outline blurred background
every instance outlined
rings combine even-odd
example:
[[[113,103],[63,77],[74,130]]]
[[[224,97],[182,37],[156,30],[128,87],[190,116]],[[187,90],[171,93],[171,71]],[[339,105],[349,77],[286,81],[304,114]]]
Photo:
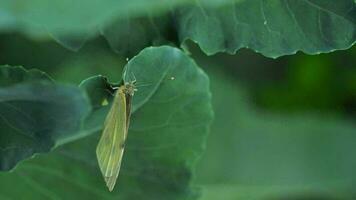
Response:
[[[195,44],[189,44],[191,55],[199,65],[210,77],[215,117],[206,146],[206,152],[198,164],[194,184],[202,188],[202,200],[266,199],[315,200],[356,199],[356,51],[356,47],[343,51],[337,51],[332,53],[312,56],[301,53],[276,59],[271,59],[247,49],[241,50],[235,55],[219,54],[212,56],[205,56]],[[77,85],[85,78],[99,74],[109,77],[109,81],[118,82],[121,78],[121,71],[126,62],[126,58],[114,53],[103,38],[97,38],[89,42],[78,52],[69,51],[54,41],[42,40],[32,40],[14,33],[0,34],[0,64],[21,65],[28,69],[37,68],[46,72],[58,82]]]

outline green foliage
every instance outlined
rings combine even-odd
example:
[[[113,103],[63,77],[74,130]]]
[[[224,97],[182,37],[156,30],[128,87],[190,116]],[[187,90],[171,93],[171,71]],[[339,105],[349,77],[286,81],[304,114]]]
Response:
[[[1,18],[0,25],[6,30],[12,30],[17,29],[36,36],[45,36],[49,34],[64,36],[70,35],[80,37],[84,36],[95,35],[98,27],[106,23],[115,16],[119,15],[124,18],[131,17],[140,16],[148,10],[152,10],[152,12],[158,12],[162,10],[167,10],[170,6],[183,3],[187,3],[187,1],[178,1],[178,0],[162,2],[163,1],[154,0],[149,2],[142,0],[127,1],[101,0],[89,0],[84,2],[80,1],[62,0],[58,0],[54,1],[50,0],[33,0],[29,1],[13,0],[1,0],[0,3],[2,5],[0,9]]]
[[[354,112],[353,109],[348,109],[347,103],[353,100],[355,95],[352,91],[356,90],[355,68],[353,62],[347,62],[354,58],[352,51],[344,52],[337,52],[331,57],[325,54],[311,57],[303,55],[299,55],[293,58],[289,66],[285,66],[286,75],[281,81],[273,81],[261,87],[257,93],[258,104],[274,110],[293,112],[299,112],[302,110],[316,110],[324,112],[337,112],[342,113],[346,112],[350,113]]]
[[[73,140],[76,136],[74,133],[80,129],[81,123],[89,112],[90,108],[87,98],[82,91],[75,87],[59,85],[54,84],[46,74],[36,70],[27,71],[20,67],[1,66],[0,69],[0,126],[1,133],[0,152],[0,170],[9,170],[18,162],[31,156],[36,153],[41,153],[50,151],[54,146],[62,143],[68,140]]]
[[[325,55],[325,59],[307,56],[295,56],[297,63],[286,56],[277,60],[262,58],[276,68],[268,68],[258,61],[262,57],[276,58],[302,51],[308,54],[317,54],[350,48],[356,41],[356,2],[352,0],[227,0],[133,0],[129,1],[99,0],[76,1],[68,0],[0,0],[0,52],[0,96],[0,199],[136,199],[169,200],[198,199],[200,192],[194,184],[203,186],[201,200],[220,199],[284,199],[289,198],[312,199],[355,199],[356,165],[353,153],[356,145],[355,126],[352,120],[339,116],[355,113],[355,78],[352,67],[332,68],[339,60],[353,64],[355,55],[344,59]],[[114,192],[108,192],[96,161],[95,148],[116,87],[132,80],[137,80],[138,91],[134,95],[131,122],[121,172]],[[240,84],[241,79],[255,79],[261,87],[250,96]],[[178,46],[190,53],[209,73],[212,79],[213,109],[208,77],[188,55],[172,46]],[[241,61],[220,53],[234,54],[243,47],[262,54],[246,54],[249,50],[240,51]],[[267,82],[273,72],[286,77],[275,86]],[[214,110],[217,116],[211,128],[212,136],[206,141]],[[193,44],[199,46],[204,54],[199,56]],[[68,51],[52,41],[79,52]],[[198,159],[205,150],[203,160],[197,165]],[[276,65],[281,59],[284,63],[282,68]],[[251,83],[247,81],[247,88],[254,88]],[[31,66],[39,69],[25,70]],[[258,102],[256,108],[251,102]],[[256,73],[256,68],[264,72]]]
[[[126,66],[126,75],[122,77],[126,82],[133,78],[137,79],[138,89],[133,99],[133,112],[120,176],[114,193],[108,193],[96,162],[95,150],[99,134],[94,135],[62,147],[47,155],[38,156],[34,159],[23,162],[11,173],[4,173],[0,175],[0,182],[9,185],[16,184],[21,193],[11,193],[7,187],[0,188],[1,195],[7,198],[23,198],[28,194],[35,199],[54,199],[58,198],[69,199],[76,198],[78,194],[85,195],[85,199],[111,199],[115,198],[128,199],[195,199],[197,192],[191,185],[193,170],[197,159],[202,152],[204,142],[212,116],[208,78],[196,65],[195,63],[179,50],[168,46],[156,48],[147,48],[129,62]],[[77,134],[83,136],[100,131],[109,106],[101,104],[106,98],[109,102],[113,99],[110,94],[111,86],[103,76],[96,76],[83,81],[81,87],[88,93],[93,109],[90,115],[85,121],[83,128]]]
[[[355,2],[351,0],[341,0],[336,3],[330,0],[305,0],[301,1],[281,0],[266,1],[262,0],[250,0],[246,1],[228,0],[218,2],[205,0],[191,2],[187,1],[157,1],[149,2],[137,0],[126,2],[119,2],[106,0],[105,2],[94,0],[88,1],[84,4],[79,2],[74,3],[68,0],[47,2],[38,0],[20,4],[16,1],[3,0],[0,12],[7,17],[2,28],[10,27],[28,32],[35,32],[43,27],[63,45],[76,50],[81,47],[87,39],[96,35],[100,32],[106,37],[115,51],[132,56],[145,47],[165,43],[180,43],[184,46],[186,40],[191,40],[199,44],[203,51],[209,55],[221,52],[234,53],[241,48],[250,48],[266,56],[275,58],[284,55],[293,54],[297,51],[302,51],[309,54],[315,54],[348,48],[354,44],[356,37],[356,9]]]
[[[356,150],[356,137],[354,120],[342,118],[338,115],[325,115],[315,112],[307,112],[292,114],[285,113],[281,114],[273,113],[258,109],[248,100],[249,96],[245,88],[241,87],[241,83],[223,73],[215,65],[208,67],[207,71],[211,76],[212,93],[214,94],[213,103],[215,118],[207,144],[207,148],[203,157],[199,164],[196,183],[203,186],[203,193],[202,200],[225,199],[284,199],[288,198],[293,199],[353,199],[356,195],[355,190],[356,172],[355,174],[356,160],[353,155]]]
[[[208,54],[213,54],[219,52],[226,52],[233,53],[237,50],[244,47],[250,48],[268,57],[276,58],[282,55],[293,54],[299,50],[309,54],[317,54],[321,52],[328,52],[338,49],[345,49],[350,47],[356,40],[356,8],[355,3],[350,0],[346,0],[338,1],[336,6],[334,1],[316,0],[311,1],[309,0],[295,1],[287,0],[268,1],[260,0],[248,0],[221,8],[203,10],[198,7],[184,9],[180,11],[179,20],[180,39],[190,39],[196,42],[201,46],[202,50]]]

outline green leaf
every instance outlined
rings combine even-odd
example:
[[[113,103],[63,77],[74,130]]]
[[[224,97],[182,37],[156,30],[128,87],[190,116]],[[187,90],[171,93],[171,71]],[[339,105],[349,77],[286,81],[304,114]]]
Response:
[[[27,71],[20,67],[0,66],[0,129],[1,133],[0,138],[0,170],[9,170],[15,166],[19,161],[30,157],[37,153],[47,152],[57,145],[73,139],[77,136],[74,133],[80,129],[81,122],[86,116],[90,109],[89,103],[84,93],[75,87],[57,85],[45,74],[37,70],[33,70]]]
[[[202,200],[216,199],[220,193],[222,199],[252,199],[256,200],[277,199],[354,199],[355,195],[356,171],[355,173],[356,161],[354,154],[356,150],[356,127],[353,120],[341,119],[337,116],[324,115],[309,112],[290,115],[286,114],[269,113],[255,108],[250,101],[244,88],[240,87],[238,82],[227,75],[220,72],[216,66],[211,66],[215,70],[208,70],[211,79],[212,91],[214,95],[213,104],[216,117],[211,128],[211,132],[203,158],[199,164],[196,183],[204,186],[203,196]]]
[[[138,0],[127,2],[89,0],[84,4],[79,1],[74,3],[68,0],[60,1],[41,1],[21,2],[10,0],[4,0],[0,12],[5,16],[0,24],[13,24],[17,21],[23,22],[19,25],[13,25],[15,29],[35,32],[43,26],[63,45],[74,50],[79,49],[87,39],[100,33],[105,36],[114,50],[129,56],[134,55],[144,47],[166,43],[179,43],[184,46],[187,40],[191,40],[197,43],[208,56],[220,52],[234,53],[241,48],[249,48],[266,56],[275,58],[284,55],[293,54],[300,51],[310,54],[324,53],[351,47],[356,41],[356,3],[352,0],[340,0],[336,2],[332,0],[231,0],[215,1],[211,0],[189,1],[155,1],[149,2]]]
[[[94,33],[96,26],[103,24],[113,15],[120,13],[126,16],[135,16],[148,9],[159,10],[168,6],[168,2],[162,3],[162,1],[154,1],[147,3],[141,0],[128,1],[96,0],[81,1],[61,0],[57,0],[53,1],[49,0],[34,0],[30,1],[12,0],[1,0],[0,16],[4,16],[1,19],[2,24],[9,29],[21,28],[25,31],[30,31],[36,29],[41,29],[37,32],[46,32],[47,29],[50,33],[60,34],[80,34],[82,33],[87,34]],[[180,1],[173,1],[174,3],[178,3]]]
[[[294,200],[353,200],[355,194],[349,192],[353,190],[349,187],[349,191],[344,191],[332,185],[328,187],[320,188],[313,187],[307,186],[297,186],[293,187],[287,186],[245,186],[230,184],[218,184],[216,185],[205,185],[202,192],[203,194],[200,200],[232,199],[257,200],[264,200],[268,199],[279,200],[293,199]]]
[[[159,44],[169,40],[180,44],[184,47],[188,46],[186,41],[192,41],[198,44],[205,53],[209,55],[224,52],[235,54],[240,48],[249,48],[266,56],[274,58],[285,55],[294,54],[298,51],[302,51],[308,54],[318,54],[351,47],[356,42],[356,4],[351,0],[343,0],[336,2],[329,0],[303,0],[299,1],[287,0],[249,0],[247,1],[232,1],[228,4],[222,4],[218,7],[204,6],[197,4],[175,9],[173,14],[155,17],[147,14],[148,18],[140,18],[120,19],[109,25],[104,29],[103,33],[115,51],[122,53],[126,53],[146,45]]]
[[[189,40],[197,43],[206,54],[210,55],[220,52],[234,53],[241,48],[249,48],[266,56],[274,58],[284,55],[295,54],[298,50],[310,54],[317,54],[350,48],[356,41],[356,4],[350,0],[341,0],[336,3],[330,0],[316,0],[312,1],[306,0],[301,1],[281,0],[268,1],[262,0],[250,0],[248,1],[232,1],[228,4],[221,4],[217,7],[205,6],[198,4],[175,9],[174,12],[162,16],[158,16],[148,13],[146,18],[120,18],[105,27],[102,32],[115,51],[130,56],[144,46],[157,45],[170,41],[174,43],[180,43],[184,48]]]
[[[167,11],[174,7],[182,5],[191,4],[190,0],[152,0],[148,2],[144,0],[121,1],[111,0],[90,0],[82,1],[62,0],[33,0],[29,1],[15,0],[0,0],[0,30],[7,32],[14,31],[19,31],[35,38],[46,38],[53,37],[59,42],[75,51],[82,46],[87,39],[98,34],[98,29],[113,21],[112,20],[117,18],[124,19],[146,16],[148,11],[153,14],[159,14]],[[217,4],[212,0],[199,0],[201,4],[212,5]],[[231,0],[223,0],[222,2],[227,1]]]
[[[156,45],[155,46],[167,43],[178,43],[178,39],[176,35],[176,31],[172,22],[172,17],[164,15],[164,17],[160,16],[156,16],[150,13],[146,13],[146,17],[132,18],[123,18],[123,19],[119,17],[109,24],[102,29],[101,33],[106,39],[114,51],[120,54],[132,57],[134,55],[142,49],[148,46]]]
[[[199,44],[203,51],[209,55],[219,52],[235,53],[239,48],[250,48],[268,57],[276,58],[283,55],[292,54],[299,50],[309,54],[317,54],[323,52],[328,52],[339,49],[347,49],[355,43],[356,37],[356,4],[351,0],[341,0],[336,2],[332,0],[272,0],[268,1],[262,0],[249,0],[240,2],[227,6],[216,9],[203,9],[200,7],[189,7],[178,11],[179,35],[182,42],[188,39],[192,40]]]
[[[108,22],[113,18],[120,16],[120,18],[137,17],[142,16],[148,12],[155,13],[160,13],[182,5],[193,4],[188,0],[154,0],[150,1],[140,0],[125,1],[121,0],[117,1],[113,0],[88,0],[84,1],[58,0],[33,0],[29,1],[13,0],[1,0],[0,17],[0,26],[9,30],[18,28],[24,31],[32,31],[35,29],[40,29],[43,31],[49,31],[53,33],[65,34],[80,33],[88,33],[96,31],[97,26],[100,26]],[[218,6],[222,4],[237,0],[222,0],[218,1],[212,0],[198,0],[199,4],[213,6]]]
[[[195,165],[202,152],[209,125],[212,118],[211,97],[208,78],[189,57],[176,48],[165,46],[156,48],[148,48],[144,50],[127,64],[123,80],[128,81],[136,78],[138,90],[133,97],[134,110],[132,114],[129,132],[120,174],[115,188],[112,193],[108,192],[96,161],[95,149],[99,139],[100,133],[61,147],[47,155],[42,155],[22,163],[11,173],[0,174],[0,184],[8,183],[0,189],[0,193],[4,198],[19,199],[29,196],[34,199],[74,199],[78,198],[93,199],[168,199],[196,199],[198,192],[191,184]],[[109,84],[103,76],[96,76],[83,81],[81,87],[87,91],[94,109],[91,115],[86,121],[83,131],[91,132],[101,130],[109,105],[101,105],[104,99],[111,103],[112,97],[109,92],[115,84]],[[21,194],[14,191],[10,185],[16,184],[16,191],[22,190]]]

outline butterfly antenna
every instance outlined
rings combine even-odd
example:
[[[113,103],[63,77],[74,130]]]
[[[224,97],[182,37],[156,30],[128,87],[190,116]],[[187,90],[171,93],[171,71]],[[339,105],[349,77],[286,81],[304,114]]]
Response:
[[[142,87],[154,85],[156,83],[142,83],[136,82],[135,86],[138,87]],[[175,77],[174,76],[170,76],[172,77],[167,78],[160,83],[164,83],[168,81],[174,81],[175,79]]]
[[[131,82],[136,83],[137,80],[133,72],[131,72],[132,78],[133,76],[133,81]]]
[[[145,84],[144,83],[142,84],[135,84],[136,87],[145,87],[149,86],[154,85],[153,83],[149,83]]]

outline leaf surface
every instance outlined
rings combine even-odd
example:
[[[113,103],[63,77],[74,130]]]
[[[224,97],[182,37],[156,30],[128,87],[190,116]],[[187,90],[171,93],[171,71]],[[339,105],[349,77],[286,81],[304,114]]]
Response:
[[[356,174],[354,169],[356,165],[356,160],[353,153],[356,149],[356,127],[353,120],[340,118],[339,115],[334,116],[315,112],[300,112],[291,114],[273,113],[256,108],[249,98],[246,88],[241,87],[236,79],[232,79],[213,64],[208,70],[209,74],[215,74],[211,78],[212,92],[217,95],[213,99],[215,118],[207,144],[207,148],[198,166],[196,184],[204,186],[202,200],[225,199],[252,199],[256,200],[275,199],[354,199]]]
[[[20,67],[0,66],[0,73],[0,146],[0,170],[8,170],[14,167],[20,161],[30,157],[37,153],[49,152],[55,146],[77,137],[76,132],[80,130],[81,123],[91,109],[85,93],[76,87],[66,86],[56,84],[45,74],[37,70],[33,70],[27,71]]]
[[[202,153],[209,125],[212,119],[211,96],[209,88],[209,80],[205,74],[187,55],[175,48],[165,46],[157,48],[147,48],[129,62],[125,68],[124,81],[132,80],[134,74],[138,89],[133,98],[133,111],[120,173],[113,193],[108,192],[98,166],[95,153],[96,146],[99,140],[101,130],[109,105],[103,106],[103,100],[112,101],[112,97],[108,91],[112,86],[103,76],[92,77],[82,82],[81,86],[88,94],[94,111],[86,120],[82,131],[88,133],[98,132],[97,133],[76,142],[62,146],[49,154],[38,156],[34,159],[23,162],[11,173],[0,174],[1,185],[6,182],[5,186],[0,188],[0,194],[6,198],[19,199],[30,196],[34,199],[72,199],[78,197],[89,199],[175,199],[196,199],[198,192],[191,184],[196,162]],[[14,184],[18,185],[16,187],[21,193],[15,192],[7,187]]]
[[[197,43],[208,56],[220,52],[234,53],[241,48],[249,48],[266,56],[274,58],[302,51],[308,54],[319,54],[349,48],[355,43],[356,35],[356,3],[352,0],[340,0],[336,2],[332,0],[233,0],[213,1],[208,0],[188,1],[148,1],[136,0],[127,2],[89,0],[85,3],[77,2],[73,3],[68,0],[47,2],[48,0],[37,0],[30,3],[10,0],[3,0],[0,12],[3,16],[4,23],[0,21],[0,27],[26,32],[30,34],[40,30],[48,31],[59,42],[65,46],[74,50],[79,49],[87,39],[100,33],[105,36],[115,51],[130,56],[137,54],[140,50],[148,46],[172,43],[184,45],[187,40],[191,40]]]

